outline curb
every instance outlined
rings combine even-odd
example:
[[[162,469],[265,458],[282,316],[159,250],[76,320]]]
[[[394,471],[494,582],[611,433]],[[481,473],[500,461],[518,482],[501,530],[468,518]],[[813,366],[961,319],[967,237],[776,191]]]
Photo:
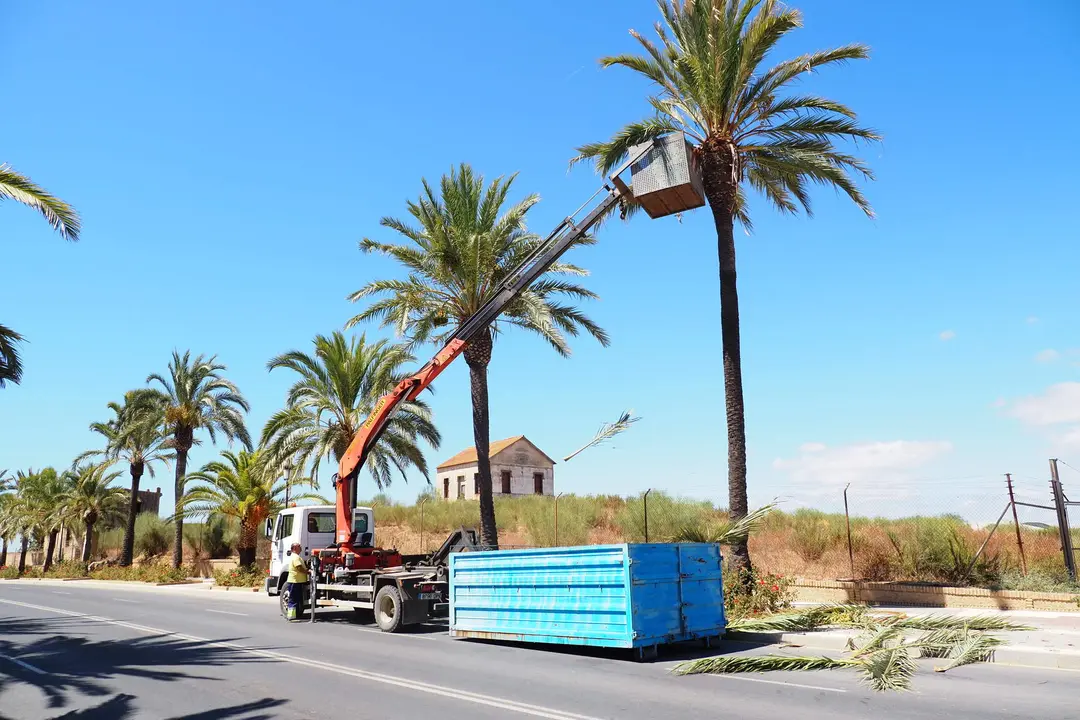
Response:
[[[1007,645],[996,649],[989,662],[1005,665],[1049,669],[1080,671],[1080,650],[1053,649]],[[847,643],[854,635],[841,632],[751,632],[729,631],[725,637],[730,641],[774,645],[786,644],[828,651],[846,651]]]

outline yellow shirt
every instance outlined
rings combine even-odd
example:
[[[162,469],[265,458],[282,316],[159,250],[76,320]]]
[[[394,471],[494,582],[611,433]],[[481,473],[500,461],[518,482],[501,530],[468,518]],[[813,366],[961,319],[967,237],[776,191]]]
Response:
[[[288,564],[288,582],[293,583],[304,583],[308,582],[309,577],[305,563],[302,557],[298,554],[294,552]]]

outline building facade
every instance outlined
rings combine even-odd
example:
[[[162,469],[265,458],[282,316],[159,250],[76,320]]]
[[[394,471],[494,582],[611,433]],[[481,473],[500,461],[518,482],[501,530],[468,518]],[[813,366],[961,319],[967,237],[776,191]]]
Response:
[[[523,435],[490,443],[489,454],[492,476],[492,490],[494,496],[554,495],[554,461]],[[471,447],[459,453],[437,466],[436,493],[444,500],[473,500],[479,497],[478,459],[475,447]]]

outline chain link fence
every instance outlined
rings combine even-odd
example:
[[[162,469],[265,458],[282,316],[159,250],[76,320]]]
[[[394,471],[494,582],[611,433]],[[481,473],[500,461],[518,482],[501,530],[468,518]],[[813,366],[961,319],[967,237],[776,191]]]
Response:
[[[1062,481],[1055,492],[1048,481],[1024,476],[1002,476],[1000,481],[985,477],[956,479],[931,492],[873,487],[839,487],[816,496],[812,507],[798,507],[794,501],[780,503],[749,540],[755,567],[782,574],[821,580],[850,579],[921,582],[1038,589],[1068,582],[1071,574],[1064,546],[1080,546],[1080,531],[1062,532],[1067,522],[1068,498]],[[730,525],[726,509],[708,500],[688,499],[653,488],[631,497],[561,495],[495,499],[501,548],[543,547],[632,542],[711,541]],[[429,500],[414,506],[375,505],[378,543],[409,553],[424,553],[438,548],[448,532],[459,527],[479,527],[478,503]],[[1072,485],[1080,486],[1080,473]]]

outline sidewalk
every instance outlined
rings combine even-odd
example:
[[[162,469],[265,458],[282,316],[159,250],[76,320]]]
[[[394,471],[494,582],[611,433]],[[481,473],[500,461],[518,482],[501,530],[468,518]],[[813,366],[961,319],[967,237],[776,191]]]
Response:
[[[996,616],[1036,629],[1030,631],[992,633],[1003,638],[1007,644],[996,650],[991,662],[1010,665],[1080,671],[1080,613],[1020,610],[948,609],[892,606],[871,608],[874,613],[904,613],[912,616],[945,615],[952,617]],[[847,649],[848,641],[859,634],[857,630],[841,629],[823,629],[809,632],[729,632],[727,638],[734,641],[770,644],[781,644],[827,651],[842,651]]]

